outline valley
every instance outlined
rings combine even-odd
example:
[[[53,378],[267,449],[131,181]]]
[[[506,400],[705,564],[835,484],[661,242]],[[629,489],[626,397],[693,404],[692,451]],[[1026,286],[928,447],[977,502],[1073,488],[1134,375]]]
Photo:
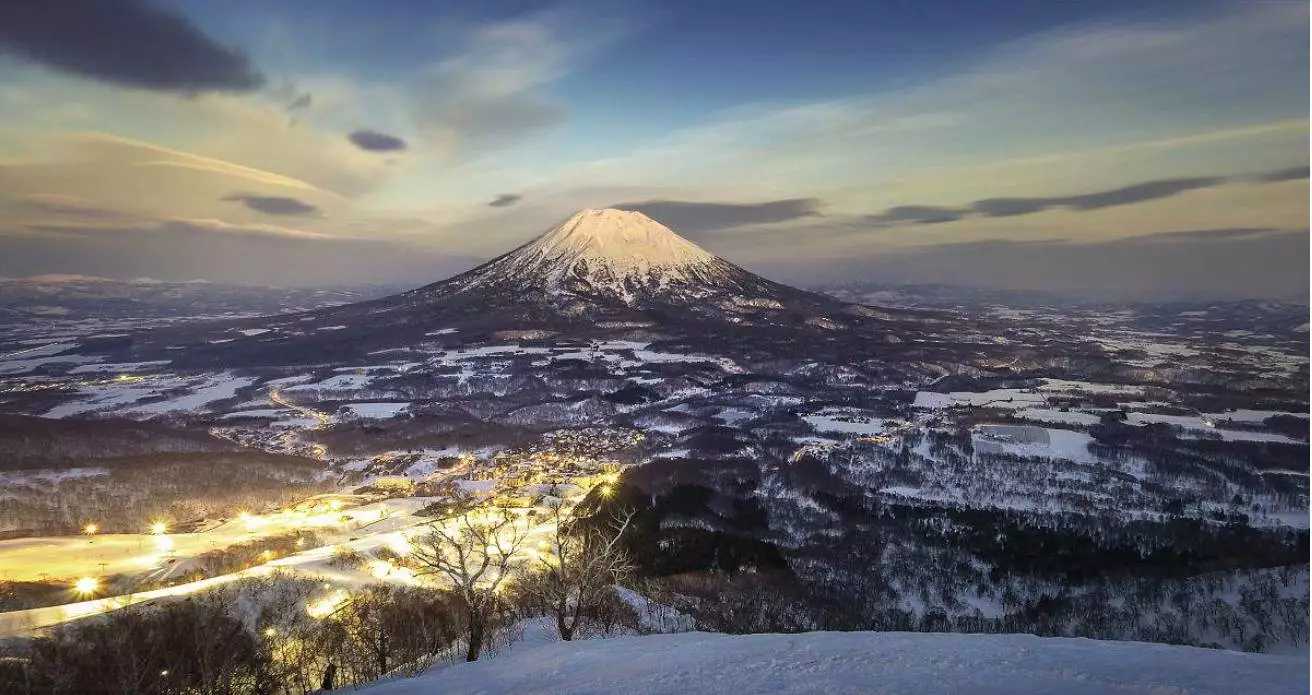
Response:
[[[661,266],[625,260],[674,233],[639,220],[636,241],[607,214],[579,239],[580,225],[452,280],[391,298],[266,317],[209,320],[25,319],[0,326],[0,518],[6,538],[0,541],[0,633],[19,637],[140,602],[164,601],[252,581],[313,582],[304,610],[375,584],[426,586],[405,559],[411,538],[429,532],[454,499],[488,514],[508,514],[529,538],[542,539],[557,506],[596,516],[630,513],[634,590],[703,628],[727,632],[792,632],[818,629],[1007,632],[1136,640],[1285,653],[1306,649],[1308,502],[1307,332],[1295,306],[1218,304],[1186,309],[1147,305],[1066,307],[942,304],[887,308],[786,288],[679,245],[670,262],[697,267],[669,275]]]
[[[534,278],[533,263],[512,258],[488,265],[542,296],[542,308],[516,298],[517,316],[470,317],[438,301],[394,333],[358,319],[380,310],[370,303],[239,322],[145,321],[120,338],[121,325],[42,319],[5,327],[1,411],[52,426],[50,446],[11,447],[3,513],[14,540],[0,540],[0,579],[18,586],[12,607],[53,602],[82,576],[123,597],[173,595],[255,573],[282,572],[353,586],[371,578],[368,558],[345,570],[323,564],[333,552],[366,552],[423,520],[413,513],[474,489],[487,509],[540,510],[556,484],[601,504],[638,510],[647,531],[631,540],[647,575],[690,613],[714,627],[716,618],[687,605],[686,573],[717,572],[728,594],[768,589],[779,597],[769,614],[719,629],[905,628],[1024,631],[1275,650],[1299,649],[1307,603],[1308,419],[1306,333],[1280,305],[1238,314],[1225,304],[1165,315],[1153,307],[936,307],[870,308],[739,278],[730,287],[680,288],[680,296],[718,295],[716,315],[672,324],[655,306],[670,283],[704,282],[697,273],[664,278],[642,263],[599,271],[607,283],[568,281],[553,257],[550,276]],[[177,488],[136,494],[131,470],[186,466],[197,481],[246,466],[233,456],[264,456],[281,478],[229,497]],[[579,278],[593,278],[588,253],[623,254],[626,244],[592,245],[610,218],[577,241],[578,223],[564,237]],[[108,597],[9,614],[10,632],[28,616],[79,615],[113,605]],[[156,352],[161,336],[207,344],[218,367],[195,366],[190,346]],[[136,441],[98,444],[98,421],[145,428]],[[426,297],[496,285],[473,271]],[[824,308],[832,319],[778,317],[786,301]],[[22,530],[33,499],[43,506],[41,537]],[[183,531],[159,537],[142,531],[151,518]],[[601,499],[594,476],[603,468],[616,480]],[[340,513],[315,513],[324,500],[346,502]],[[360,520],[380,509],[388,519],[381,528]],[[75,535],[90,522],[101,528],[97,537]]]

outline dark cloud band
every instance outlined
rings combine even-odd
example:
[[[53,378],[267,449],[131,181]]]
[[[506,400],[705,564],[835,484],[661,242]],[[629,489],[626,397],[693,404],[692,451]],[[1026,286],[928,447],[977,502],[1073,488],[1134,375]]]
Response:
[[[148,276],[171,280],[185,280],[199,277],[221,282],[270,285],[340,285],[374,283],[385,277],[388,282],[422,284],[468,269],[476,260],[417,245],[385,240],[327,238],[323,235],[260,225],[240,226],[193,220],[178,220],[129,226],[75,226],[27,228],[7,237],[4,225],[0,222],[0,238],[4,243],[4,252],[0,254],[0,277],[65,272],[114,277]]]
[[[318,213],[318,207],[290,197],[266,196],[260,196],[240,194],[234,194],[223,198],[224,201],[239,202],[256,211],[272,215],[312,215]]]
[[[402,138],[371,130],[358,130],[353,132],[348,136],[352,143],[363,150],[382,152],[403,150],[407,148],[407,144]]]
[[[1250,176],[1222,176],[1164,179],[1145,182],[1108,190],[1071,196],[994,198],[979,200],[961,208],[921,205],[897,206],[864,218],[865,222],[876,227],[887,227],[908,224],[936,224],[956,221],[970,216],[1003,217],[1026,215],[1053,209],[1064,209],[1087,211],[1132,204],[1165,198],[1189,191],[1204,189],[1232,183],[1269,183],[1307,178],[1309,167],[1301,166]]]
[[[796,198],[746,204],[690,202],[670,200],[655,200],[617,204],[610,207],[641,212],[656,220],[681,232],[703,232],[751,224],[765,224],[809,217],[819,216],[820,200],[813,198]]]
[[[262,87],[265,78],[253,68],[244,54],[215,42],[182,16],[150,6],[140,0],[60,0],[56,2],[0,2],[0,51],[55,69],[93,79],[152,90],[183,92],[216,91],[247,91]]]
[[[501,194],[487,204],[492,207],[509,207],[519,202],[523,198],[519,195],[515,194]]]

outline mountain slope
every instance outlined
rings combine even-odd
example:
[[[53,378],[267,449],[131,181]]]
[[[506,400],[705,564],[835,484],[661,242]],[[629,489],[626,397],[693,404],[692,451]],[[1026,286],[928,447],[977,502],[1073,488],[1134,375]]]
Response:
[[[874,354],[876,350],[901,351],[895,344],[918,342],[916,359],[927,359],[925,331],[945,329],[948,317],[937,312],[874,309],[772,282],[712,254],[639,212],[585,209],[534,240],[463,274],[411,291],[381,299],[291,315],[162,330],[106,345],[120,359],[144,359],[148,355],[168,355],[176,366],[237,366],[339,361],[424,343],[518,342],[543,339],[566,340],[622,339],[660,341],[676,349],[705,350],[768,359],[774,357],[850,358]]]
[[[511,294],[519,301],[530,300],[563,308],[571,301],[591,302],[597,305],[636,308],[658,304],[688,305],[721,296],[749,295],[758,301],[805,297],[816,304],[839,306],[836,300],[770,282],[708,252],[642,213],[610,209],[581,211],[538,238],[462,275],[401,295],[412,302],[438,301],[469,293],[479,293],[482,297]]]
[[[418,695],[422,693],[599,693],[633,692],[678,695],[733,693],[896,693],[900,695],[962,693],[1019,695],[1057,693],[1077,695],[1177,693],[1229,695],[1238,692],[1290,694],[1308,691],[1306,657],[1264,655],[1155,644],[1015,635],[843,632],[815,632],[791,635],[687,633],[512,646],[509,654],[434,670],[427,674],[363,688],[367,695]]]

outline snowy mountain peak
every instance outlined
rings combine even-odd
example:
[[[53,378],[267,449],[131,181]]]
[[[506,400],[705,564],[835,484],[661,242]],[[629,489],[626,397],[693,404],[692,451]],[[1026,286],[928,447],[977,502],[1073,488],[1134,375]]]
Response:
[[[620,275],[629,275],[635,272],[645,273],[655,268],[669,269],[712,263],[716,257],[640,212],[611,209],[585,209],[575,214],[565,222],[524,247],[521,254],[528,261],[541,260],[559,268],[571,267],[580,260],[589,261]]]
[[[611,209],[585,209],[534,240],[452,281],[455,289],[465,291],[478,287],[509,286],[539,290],[555,295],[608,296],[630,304],[647,293],[680,291],[692,295],[703,294],[706,287],[721,285],[739,270],[640,212]]]

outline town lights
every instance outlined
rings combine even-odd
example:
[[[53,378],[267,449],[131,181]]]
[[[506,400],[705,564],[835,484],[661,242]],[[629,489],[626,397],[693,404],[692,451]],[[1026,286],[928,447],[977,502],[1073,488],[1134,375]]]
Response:
[[[377,579],[383,579],[393,572],[394,566],[391,562],[376,560],[370,564],[371,574]]]
[[[307,613],[312,617],[318,619],[322,619],[327,617],[333,613],[344,603],[349,599],[349,595],[343,590],[338,590],[330,594],[317,600],[308,603],[306,607]]]
[[[392,536],[388,541],[387,547],[395,554],[403,556],[408,555],[413,551],[413,547],[403,534],[397,533]]]
[[[75,592],[82,596],[89,596],[93,595],[98,591],[100,584],[99,579],[92,577],[82,577],[75,582],[73,587]]]

